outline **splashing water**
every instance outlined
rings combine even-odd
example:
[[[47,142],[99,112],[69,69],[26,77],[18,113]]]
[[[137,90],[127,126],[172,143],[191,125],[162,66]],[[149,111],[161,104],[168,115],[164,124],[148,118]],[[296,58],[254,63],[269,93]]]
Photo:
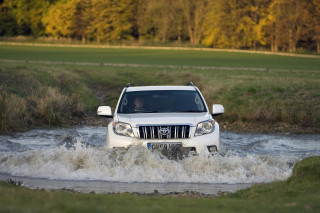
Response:
[[[16,154],[6,154],[0,158],[0,171],[11,174],[15,176],[21,176],[73,180],[98,180],[128,182],[168,182],[213,183],[248,183],[267,182],[275,180],[281,180],[287,178],[291,173],[292,164],[288,164],[288,157],[283,156],[275,157],[252,155],[241,157],[239,155],[229,154],[223,157],[219,155],[209,156],[204,155],[188,157],[180,161],[170,160],[157,153],[153,153],[144,147],[131,147],[126,150],[109,150],[103,147],[87,147],[79,142],[75,142],[74,147],[69,148],[63,146],[47,149],[38,149]]]
[[[297,160],[307,156],[320,154],[319,135],[298,137],[286,136],[262,135],[222,133],[224,154],[209,156],[203,153],[197,156],[190,156],[180,160],[171,160],[158,153],[150,152],[146,147],[134,146],[124,149],[115,149],[111,150],[105,148],[105,128],[87,127],[80,127],[73,129],[35,130],[25,133],[21,133],[11,136],[0,136],[0,173],[8,174],[12,176],[53,179],[58,180],[76,180],[103,181],[157,183],[205,183],[222,184],[255,183],[276,181],[288,178],[291,174],[293,166]]]

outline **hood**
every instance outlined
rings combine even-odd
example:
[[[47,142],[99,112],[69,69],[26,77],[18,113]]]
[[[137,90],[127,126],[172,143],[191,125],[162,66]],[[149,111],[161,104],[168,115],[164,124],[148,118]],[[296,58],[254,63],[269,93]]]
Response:
[[[132,127],[136,127],[138,125],[172,125],[187,124],[193,126],[195,126],[200,122],[207,120],[211,118],[210,114],[206,112],[203,112],[199,113],[148,113],[126,114],[117,114],[115,118],[115,120],[120,122],[129,123]]]

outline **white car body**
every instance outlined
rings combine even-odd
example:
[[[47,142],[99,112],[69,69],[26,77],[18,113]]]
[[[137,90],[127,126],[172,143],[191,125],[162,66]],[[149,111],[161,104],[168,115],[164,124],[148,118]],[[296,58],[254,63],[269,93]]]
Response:
[[[122,90],[114,115],[112,115],[111,108],[107,106],[100,106],[98,109],[98,115],[104,117],[114,118],[108,125],[107,134],[107,148],[121,147],[126,148],[133,145],[149,147],[156,145],[162,147],[162,143],[169,146],[172,144],[178,144],[183,148],[192,150],[198,153],[203,152],[220,152],[220,135],[219,124],[212,117],[225,113],[222,105],[213,105],[212,115],[200,91],[191,82],[189,86],[154,86],[132,87],[128,86]],[[129,105],[127,100],[121,101],[125,94],[125,98],[132,94],[142,94],[150,92],[150,94],[157,93],[157,91],[182,93],[190,94],[194,95],[195,103],[200,103],[201,112],[167,112],[129,113],[119,113],[121,109],[120,103],[125,106]],[[179,103],[182,107],[188,103]],[[152,95],[156,98],[158,96]]]

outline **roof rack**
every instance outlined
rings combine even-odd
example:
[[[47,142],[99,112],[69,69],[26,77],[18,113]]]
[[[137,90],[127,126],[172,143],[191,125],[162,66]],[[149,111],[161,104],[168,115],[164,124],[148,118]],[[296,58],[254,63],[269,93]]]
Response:
[[[190,82],[186,85],[189,86],[193,86],[194,88],[194,84],[191,82]]]
[[[126,86],[126,88],[130,87],[130,83],[129,82]]]

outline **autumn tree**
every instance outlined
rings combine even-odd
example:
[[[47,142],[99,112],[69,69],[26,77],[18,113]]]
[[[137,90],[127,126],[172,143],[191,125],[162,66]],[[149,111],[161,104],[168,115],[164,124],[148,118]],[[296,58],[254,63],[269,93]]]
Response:
[[[90,0],[80,0],[78,1],[77,1],[75,6],[76,8],[75,12],[74,17],[76,24],[75,28],[74,29],[74,37],[77,39],[81,39],[83,44],[84,43],[86,42],[87,34],[87,29],[93,19],[94,14],[91,13],[92,7],[92,1]]]
[[[193,44],[202,43],[209,47],[250,49],[269,48],[273,51],[289,51],[294,52],[298,48],[303,48],[320,51],[320,0],[196,0],[69,0],[0,0],[0,36],[8,36],[23,35],[59,37],[81,40],[84,44],[86,41],[111,42],[118,40],[144,39],[166,41],[187,41]]]
[[[157,14],[153,14],[156,7],[154,6],[153,5],[154,0],[139,0],[138,3],[136,17],[136,22],[138,29],[139,39],[148,39],[152,40],[156,38],[157,27],[153,24],[157,21],[154,20],[157,19]]]
[[[182,9],[182,14],[184,18],[188,33],[190,41],[193,44],[199,44],[203,36],[204,30],[204,22],[206,17],[209,13],[211,7],[210,0],[199,0],[195,1],[191,0],[179,0],[177,1],[181,4],[179,5]]]
[[[296,47],[298,42],[302,37],[305,25],[309,15],[307,9],[308,1],[302,0],[274,0],[270,6],[270,19],[269,27],[272,44],[271,45],[273,51],[277,51],[280,46],[282,50],[287,50],[291,52],[296,51]]]
[[[18,31],[19,27],[17,23],[16,19],[12,11],[6,3],[7,2],[2,2],[0,5],[0,36],[13,36],[18,34]]]
[[[262,34],[263,34],[262,28],[264,24],[264,20],[267,15],[267,9],[270,4],[270,0],[244,0],[238,2],[237,9],[239,18],[237,28],[236,30],[237,38],[239,42],[240,48],[246,48],[255,49],[259,46],[265,44]]]
[[[309,8],[310,14],[310,20],[307,24],[309,30],[307,32],[311,35],[311,39],[315,42],[317,53],[320,53],[320,0],[312,0]]]
[[[180,40],[183,36],[184,30],[183,28],[184,22],[180,5],[174,0],[139,0],[138,11],[137,23],[139,31],[139,38],[145,38],[150,39],[150,38],[163,41],[174,40]]]
[[[132,0],[92,0],[92,5],[90,13],[93,14],[90,24],[87,29],[87,33],[90,38],[98,41],[99,42],[103,41],[122,40],[129,39],[133,38],[132,33],[133,32],[135,5],[136,1]]]
[[[68,1],[62,0],[51,6],[48,10],[47,15],[43,17],[43,22],[46,27],[46,34],[50,36],[57,37],[62,37],[71,38],[74,34],[75,29],[77,24],[76,21],[75,17],[77,10],[76,10],[78,2],[78,0],[70,0]]]
[[[23,35],[30,35],[37,36],[42,35],[44,31],[44,27],[42,24],[42,17],[45,12],[50,5],[50,0],[4,0],[3,5],[11,12],[7,11],[7,15],[11,16],[16,24],[17,28],[15,30],[18,34]]]
[[[205,21],[206,25],[205,35],[203,41],[206,45],[221,48],[247,48],[254,49],[265,44],[262,28],[264,20],[267,15],[267,9],[270,3],[270,0],[244,0],[240,1],[234,0],[230,1],[216,0],[212,3],[212,8]]]
[[[205,27],[203,43],[210,47],[223,48],[238,48],[238,42],[236,38],[236,33],[239,17],[237,10],[236,0],[227,1],[221,0],[214,0],[212,4],[211,10],[206,18],[205,23]]]

